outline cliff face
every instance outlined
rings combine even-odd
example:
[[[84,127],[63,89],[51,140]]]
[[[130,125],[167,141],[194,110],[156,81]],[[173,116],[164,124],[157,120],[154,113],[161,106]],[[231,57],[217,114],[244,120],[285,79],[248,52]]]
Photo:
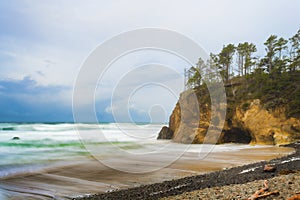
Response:
[[[188,143],[199,143],[199,141],[204,139],[205,133],[209,125],[210,113],[210,109],[208,108],[208,104],[199,107],[198,103],[198,99],[196,94],[190,91],[185,91],[187,92],[182,93],[179,100],[174,109],[170,117],[169,124],[170,131],[174,133],[172,138],[175,142]]]
[[[243,109],[241,105],[237,107],[234,116],[233,120],[237,126],[249,132],[251,136],[251,143],[256,144],[285,144],[293,142],[296,140],[300,139],[300,119],[292,118],[287,118],[284,113],[285,113],[285,107],[277,108],[273,111],[267,111],[262,105],[259,99],[255,99],[249,103],[249,107],[247,109]]]
[[[227,107],[227,116],[225,117],[218,113],[216,108],[211,107],[208,91],[204,89],[196,89],[183,92],[170,117],[169,124],[169,128],[165,127],[164,130],[173,141],[183,143],[231,143],[229,142],[238,143],[265,144],[271,145],[290,143],[300,139],[300,117],[288,117],[285,115],[288,104],[275,107],[271,110],[266,108],[260,99],[248,99],[237,102],[232,100],[232,96],[228,95],[228,105],[218,105]],[[164,139],[164,134],[162,131],[157,139]],[[230,91],[238,90],[231,87]],[[219,123],[225,119],[225,123]],[[210,112],[214,108],[215,112]]]

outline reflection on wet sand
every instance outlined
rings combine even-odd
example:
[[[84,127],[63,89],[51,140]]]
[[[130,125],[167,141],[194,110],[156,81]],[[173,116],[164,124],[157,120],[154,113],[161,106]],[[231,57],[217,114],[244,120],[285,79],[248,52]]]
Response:
[[[211,153],[203,159],[199,159],[198,153],[192,152],[186,152],[180,159],[168,166],[159,170],[149,173],[140,174],[128,173],[115,170],[105,166],[98,161],[93,159],[88,159],[78,162],[70,163],[65,165],[34,173],[17,175],[13,177],[2,178],[0,186],[0,199],[23,199],[24,197],[32,199],[50,199],[54,198],[67,199],[89,194],[105,192],[118,189],[123,189],[136,186],[158,182],[214,171],[263,160],[267,160],[286,155],[293,152],[292,148],[270,147],[258,147],[260,148],[242,149],[236,151],[214,152]],[[144,160],[136,160],[123,157],[114,157],[111,161],[117,163],[125,169],[139,165],[157,165],[153,162],[150,162],[146,156]],[[164,159],[165,155],[161,155],[161,163]]]

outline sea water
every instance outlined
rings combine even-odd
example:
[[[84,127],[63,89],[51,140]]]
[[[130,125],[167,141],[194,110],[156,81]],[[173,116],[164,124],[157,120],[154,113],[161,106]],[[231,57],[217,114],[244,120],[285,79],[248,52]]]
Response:
[[[44,167],[49,167],[50,164],[56,164],[62,161],[71,161],[83,159],[91,155],[84,145],[95,145],[103,154],[108,146],[115,145],[127,149],[142,148],[141,143],[152,143],[156,140],[157,134],[162,126],[161,124],[121,124],[113,123],[91,124],[55,123],[50,124],[40,123],[0,123],[0,177],[4,177],[15,173],[35,171]],[[85,137],[88,135],[92,137],[89,138]]]
[[[271,158],[279,155],[283,151],[274,147],[258,146],[235,144],[214,145],[210,144],[180,144],[167,140],[156,140],[157,136],[163,124],[102,123],[98,124],[78,123],[0,123],[0,199],[8,199],[25,195],[39,199],[47,199],[57,197],[61,199],[92,193],[109,191],[111,187],[118,188],[125,188],[134,186],[138,184],[146,184],[214,170],[240,165],[262,159]],[[266,156],[272,157],[260,157],[259,154]],[[153,174],[147,172],[158,172]],[[125,172],[124,174],[118,172]]]
[[[0,123],[0,178],[18,173],[35,171],[44,167],[49,167],[50,164],[56,164],[62,161],[72,161],[81,160],[96,152],[90,152],[87,146],[96,146],[100,154],[107,157],[113,157],[116,152],[108,148],[114,145],[121,149],[135,153],[145,153],[154,151],[165,146],[164,141],[156,141],[157,135],[163,124],[134,124],[124,123],[120,124],[116,123],[89,124],[57,123],[47,124],[43,123]],[[245,148],[251,148],[251,146],[245,145],[224,145],[215,147],[215,145],[208,145],[204,148],[197,145],[191,145],[187,147],[187,145],[170,143],[164,153],[179,154],[183,152],[181,151],[198,153],[206,150],[223,152],[237,150]]]

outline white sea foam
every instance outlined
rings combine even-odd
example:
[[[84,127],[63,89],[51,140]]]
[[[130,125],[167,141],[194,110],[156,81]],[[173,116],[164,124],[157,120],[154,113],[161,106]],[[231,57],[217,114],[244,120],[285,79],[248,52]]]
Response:
[[[291,158],[287,160],[280,162],[282,163],[286,163],[294,161],[300,160],[300,158],[298,157],[295,157]]]
[[[73,124],[69,123],[63,124],[22,124],[2,123],[0,127],[0,176],[6,173],[14,173],[8,170],[9,167],[23,171],[30,170],[27,166],[43,166],[46,164],[55,162],[76,160],[89,157],[90,153],[83,144],[91,146],[94,151],[102,157],[113,157],[117,155],[112,145],[124,152],[140,155],[147,153],[156,153],[163,152],[158,156],[167,160],[176,160],[176,156],[180,156],[185,152],[189,159],[199,159],[202,155],[206,155],[211,152],[215,153],[222,152],[235,152],[244,149],[251,149],[264,147],[266,146],[256,146],[232,144],[217,145],[203,144],[199,144],[191,145],[174,143],[166,140],[156,140],[157,135],[163,125],[161,124],[116,124],[112,123],[102,124]],[[19,137],[19,140],[12,140],[13,137]],[[227,162],[225,160],[218,162]]]
[[[146,143],[152,148],[151,144],[155,143],[157,134],[162,126],[161,124],[152,125],[142,124],[138,125],[134,124],[117,124],[113,123],[97,124],[74,124],[70,123],[58,124],[27,124],[5,123],[0,123],[0,177],[8,175],[18,171],[22,173],[36,168],[32,166],[42,166],[45,164],[59,161],[74,160],[91,155],[84,147],[84,144],[95,145],[101,154],[113,154],[108,147],[113,144],[118,146],[118,148],[129,149],[132,151],[140,151],[134,149],[144,148],[141,152],[147,149]],[[18,136],[19,140],[13,140],[11,139]]]
[[[246,169],[239,173],[240,174],[247,173],[255,170],[260,167],[254,167],[252,168]]]

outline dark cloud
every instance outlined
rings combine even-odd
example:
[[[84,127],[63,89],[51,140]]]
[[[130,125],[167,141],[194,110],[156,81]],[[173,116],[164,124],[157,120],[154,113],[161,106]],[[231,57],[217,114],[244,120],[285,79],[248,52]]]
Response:
[[[73,88],[58,86],[44,86],[38,85],[36,81],[28,76],[20,80],[0,80],[0,122],[73,122],[72,103],[70,95],[70,90]],[[99,122],[114,122],[114,117],[104,111],[106,107],[110,105],[110,100],[106,100],[96,103],[96,111]],[[66,102],[62,102],[61,97],[57,94],[68,95],[70,101]],[[82,122],[92,122],[89,118],[84,119]],[[139,117],[135,114],[133,118],[137,119]],[[51,97],[51,99],[47,99],[47,97]]]
[[[65,87],[53,86],[39,86],[34,80],[29,77],[26,77],[22,80],[4,80],[0,81],[0,122],[40,122],[57,121],[61,122],[73,120],[72,115],[71,103],[68,105],[62,103],[60,98],[55,99],[55,96],[58,94],[68,90],[69,89]],[[49,101],[43,96],[53,96],[53,100]]]

